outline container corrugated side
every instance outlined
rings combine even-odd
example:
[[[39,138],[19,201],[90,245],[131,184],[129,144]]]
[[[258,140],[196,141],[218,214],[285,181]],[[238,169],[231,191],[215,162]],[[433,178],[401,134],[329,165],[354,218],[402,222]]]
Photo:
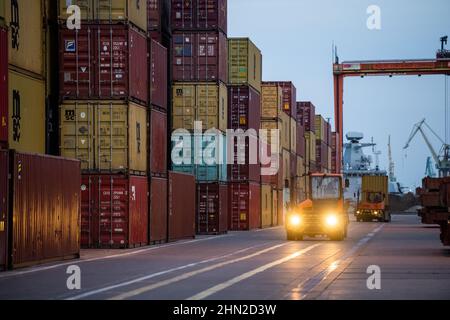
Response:
[[[169,237],[169,241],[172,241],[195,237],[195,218],[196,188],[194,176],[173,172],[169,172],[168,202],[169,204],[168,210],[169,214],[168,233]]]
[[[12,151],[10,155],[10,160],[12,203],[10,203],[10,218],[12,223],[11,238],[10,267],[14,268],[36,264],[48,261],[79,257],[80,249],[79,230],[80,208],[80,187],[81,177],[79,161],[32,154],[17,153]]]
[[[305,156],[305,161],[308,163],[315,162],[316,160],[316,138],[314,133],[312,132],[305,132],[306,151]]]
[[[310,131],[315,132],[315,111],[316,109],[314,105],[310,102],[297,102],[297,114],[298,118],[302,124],[305,128],[305,131]]]
[[[147,1],[116,0],[112,1],[108,0],[58,0],[59,8],[58,18],[63,21],[66,21],[70,15],[66,12],[69,5],[78,5],[81,10],[81,19],[87,22],[116,23],[124,22],[125,23],[130,22],[138,27],[143,31],[147,32]]]
[[[228,228],[228,205],[229,201],[228,194],[228,188],[227,184],[219,183],[197,183],[196,208],[196,226],[197,234],[219,234],[227,232]]]
[[[0,147],[6,148],[8,143],[8,79],[8,49],[7,44],[8,38],[7,29],[0,27]],[[5,8],[4,7],[0,5],[1,8]]]
[[[150,135],[149,139],[150,143],[149,148],[149,165],[151,176],[167,177],[167,167],[168,145],[168,140],[167,133],[168,123],[167,114],[153,109],[150,113],[151,120],[150,121]]]
[[[194,121],[202,121],[204,130],[216,128],[224,132],[227,130],[228,98],[227,86],[222,83],[218,84],[212,83],[202,83],[176,82],[172,87],[172,129],[179,129],[194,130]]]
[[[8,75],[8,127],[8,142],[9,148],[22,152],[27,152],[45,154],[46,131],[45,110],[45,82],[43,81],[15,71],[10,69]]]
[[[315,129],[316,139],[324,142],[327,143],[327,123],[325,119],[320,115],[316,115],[315,118]]]
[[[8,267],[7,250],[8,252],[8,240],[7,236],[8,232],[8,211],[9,193],[8,186],[9,164],[9,157],[8,150],[0,150],[0,270],[6,270]]]
[[[275,201],[273,192],[273,188],[271,185],[267,185],[263,184],[261,187],[261,227],[263,228],[267,228],[273,226],[273,211],[276,206],[275,204],[274,206]]]
[[[262,74],[262,56],[261,52],[249,38],[228,38],[228,49],[229,83],[232,85],[251,85],[257,92],[261,92]]]
[[[167,233],[168,211],[167,207],[168,187],[168,181],[167,179],[152,177],[150,180],[150,207],[149,226],[150,244],[158,243],[167,241]]]
[[[272,119],[278,118],[281,111],[282,111],[283,101],[283,96],[281,87],[277,85],[271,85],[263,83],[261,87],[261,117],[265,119],[267,118]]]
[[[238,231],[253,230],[261,227],[261,187],[260,183],[229,183],[230,192],[229,194],[230,198],[229,215],[229,229],[231,230]]]
[[[297,155],[302,156],[300,157],[305,157],[305,151],[306,145],[305,138],[304,134],[305,134],[304,126],[299,122],[301,121],[297,121],[297,125],[296,128],[297,132],[296,137],[297,141],[296,146],[296,151]]]
[[[148,77],[149,70],[148,66],[147,49],[148,44],[146,36],[134,27],[125,25],[110,25],[86,24],[79,30],[69,30],[64,25],[60,27],[59,39],[60,43],[59,58],[60,99],[127,99],[134,100],[140,104],[147,105],[149,92]]]
[[[375,176],[363,175],[362,178],[361,188],[362,196],[361,194],[361,199],[365,199],[368,192],[379,192],[385,195],[384,202],[387,206],[389,202],[388,191],[388,176]]]
[[[285,113],[294,118],[297,119],[298,115],[296,102],[297,90],[295,86],[292,82],[288,81],[278,81],[274,82],[264,82],[263,84],[275,85],[279,85],[282,89],[283,98],[283,102],[282,109]]]
[[[168,84],[168,52],[166,48],[154,40],[150,40],[150,82],[150,104],[154,107],[167,111],[168,105]]]
[[[13,66],[33,73],[42,76],[44,75],[44,60],[45,54],[43,26],[43,0],[26,1],[6,0],[2,2],[5,6],[5,16],[6,24],[9,29],[8,41],[9,55],[9,63]]]
[[[147,108],[131,102],[127,103],[116,101],[90,101],[78,100],[76,101],[67,101],[60,106],[60,155],[81,160],[83,170],[103,172],[147,172],[148,165],[147,154]]]
[[[143,246],[148,243],[148,182],[147,177],[116,175],[83,175],[82,189],[82,213],[81,223],[82,241],[81,243],[83,247],[118,248],[127,248]]]

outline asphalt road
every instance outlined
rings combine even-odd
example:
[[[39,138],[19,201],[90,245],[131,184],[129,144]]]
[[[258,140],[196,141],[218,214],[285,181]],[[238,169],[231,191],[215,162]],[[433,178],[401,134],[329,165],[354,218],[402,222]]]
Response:
[[[250,232],[232,232],[227,235],[215,237],[203,237],[176,243],[127,251],[83,251],[81,260],[47,265],[0,274],[0,299],[192,299],[232,300],[297,299],[450,299],[450,248],[443,247],[439,240],[439,228],[422,225],[416,215],[394,215],[391,224],[351,222],[347,241],[335,242],[319,238],[310,238],[300,242],[287,242],[283,227]],[[81,273],[81,290],[69,290],[67,286],[67,268],[72,265],[79,266]],[[370,276],[367,272],[369,266],[380,272],[380,278],[371,277],[369,283],[379,288],[369,289],[367,283]]]

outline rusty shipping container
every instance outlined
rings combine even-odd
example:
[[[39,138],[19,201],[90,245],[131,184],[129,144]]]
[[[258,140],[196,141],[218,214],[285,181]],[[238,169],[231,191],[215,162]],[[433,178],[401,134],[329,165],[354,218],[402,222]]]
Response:
[[[130,99],[147,106],[149,93],[148,76],[147,39],[145,34],[130,25],[90,25],[86,24],[79,30],[70,30],[63,26],[60,30],[60,48],[59,52],[60,74],[60,99]]]
[[[60,154],[66,157],[79,159],[82,163],[82,169],[85,171],[103,173],[146,173],[148,168],[147,149],[148,145],[147,138],[147,109],[130,101],[128,105],[121,101],[86,101],[82,100],[72,101],[67,100],[60,107]]]
[[[15,68],[19,68],[25,71],[33,73],[35,77],[44,75],[44,61],[45,53],[44,40],[43,23],[44,11],[43,6],[44,2],[41,0],[28,1],[6,0],[2,0],[0,6],[5,6],[5,24],[9,29],[8,36],[9,64]]]
[[[167,207],[168,187],[168,180],[164,178],[150,177],[150,201],[149,224],[149,233],[150,239],[149,243],[152,244],[164,242],[167,242],[167,233],[168,211]]]
[[[168,212],[169,216],[168,223],[168,240],[172,241],[190,238],[194,238],[195,236],[196,189],[195,178],[193,175],[182,174],[182,173],[169,172],[168,199]]]
[[[194,130],[194,121],[201,121],[203,125],[203,130],[215,128],[225,132],[227,128],[228,120],[228,97],[227,86],[223,83],[205,83],[175,82],[172,87],[172,130],[179,129]]]
[[[46,130],[45,111],[45,81],[30,76],[10,69],[8,73],[8,119],[5,124],[8,124],[8,147],[17,151],[45,154]]]
[[[315,132],[315,111],[316,109],[314,105],[310,102],[297,102],[297,114],[299,119],[301,123],[305,128],[305,131],[310,131]]]
[[[226,35],[221,32],[188,32],[184,33],[178,32],[174,32],[172,38],[172,81],[196,81],[200,82],[220,81],[224,83],[228,83],[228,52]]]
[[[149,49],[150,47],[150,69],[149,73],[150,77],[150,103],[153,107],[167,112],[168,104],[168,53],[166,48],[154,40],[150,40]]]
[[[261,184],[252,182],[250,183],[230,183],[229,186],[230,189],[229,194],[230,199],[229,212],[229,230],[238,231],[243,231],[256,229],[261,227]]]
[[[296,102],[297,94],[297,90],[295,86],[292,82],[288,81],[280,81],[278,82],[263,82],[263,84],[272,85],[277,85],[281,87],[283,96],[282,100],[283,102],[282,106],[282,110],[290,116],[295,119],[297,119],[297,106]]]
[[[8,79],[8,51],[7,42],[8,38],[7,29],[0,27],[0,148],[6,148],[8,143]]]
[[[8,210],[9,190],[8,186],[9,166],[9,151],[0,149],[0,271],[5,271],[8,267],[8,236],[7,238],[8,230]]]
[[[81,177],[79,161],[42,155],[19,153],[11,150],[8,156],[4,150],[1,155],[2,167],[0,175],[2,179],[7,178],[4,163],[9,160],[9,199],[7,216],[5,220],[6,212],[2,211],[3,218],[0,222],[0,230],[9,226],[8,235],[9,243],[7,247],[11,249],[7,254],[7,264],[9,268],[18,268],[56,260],[70,259],[79,257],[80,249],[79,235],[80,203],[80,185]],[[0,250],[2,250],[2,231],[0,231]],[[5,187],[5,182],[1,180],[2,192]],[[2,198],[6,198],[3,191]]]
[[[149,150],[149,158],[150,162],[149,165],[151,176],[167,177],[167,167],[168,145],[168,138],[167,134],[168,122],[167,114],[153,109],[150,113],[150,132],[149,143],[150,141]]]
[[[226,34],[227,32],[227,0],[171,0],[171,25],[174,30],[182,30],[186,31],[193,30],[220,30]]]
[[[83,21],[90,23],[115,24],[122,23],[126,24],[130,23],[136,26],[146,33],[147,29],[147,1],[137,0],[58,0],[58,18],[62,21],[66,22],[70,14],[67,13],[68,6],[73,5],[77,5],[81,10],[81,17]]]
[[[220,183],[197,183],[196,214],[196,230],[197,234],[220,234],[228,232],[228,205],[229,201],[228,196],[228,185]]]
[[[81,187],[82,210],[81,217],[81,246],[89,248],[129,248],[143,246],[148,244],[148,177],[117,175],[109,175],[83,175]]]
[[[239,181],[243,182],[250,181],[260,181],[260,168],[258,142],[257,138],[259,134],[259,129],[261,125],[260,108],[260,95],[256,90],[249,86],[229,86],[228,89],[228,128],[235,130],[240,129],[254,137],[253,143],[255,144],[253,149],[256,153],[256,164],[250,164],[250,155],[249,151],[252,150],[250,138],[246,138],[244,142],[240,145],[237,139],[233,142],[235,155],[234,162],[227,167],[229,171],[228,176],[230,180],[235,182]],[[245,152],[245,164],[238,164],[238,152]],[[255,130],[252,132],[247,130]]]

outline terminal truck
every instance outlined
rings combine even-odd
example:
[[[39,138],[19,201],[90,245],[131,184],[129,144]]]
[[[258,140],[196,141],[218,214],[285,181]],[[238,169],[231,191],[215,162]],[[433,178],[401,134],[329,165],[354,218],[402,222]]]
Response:
[[[366,222],[376,220],[383,222],[391,222],[391,214],[389,210],[388,175],[377,176],[379,175],[363,175],[362,179],[360,196],[358,200],[355,214],[357,222],[361,221]]]
[[[287,235],[287,240],[303,240],[305,236],[309,236],[324,235],[335,241],[343,241],[347,236],[347,232],[349,223],[348,208],[348,203],[344,201],[344,187],[348,188],[349,183],[347,179],[344,186],[343,176],[339,174],[309,173],[309,193],[307,199],[299,204],[293,205],[288,209],[285,226]]]

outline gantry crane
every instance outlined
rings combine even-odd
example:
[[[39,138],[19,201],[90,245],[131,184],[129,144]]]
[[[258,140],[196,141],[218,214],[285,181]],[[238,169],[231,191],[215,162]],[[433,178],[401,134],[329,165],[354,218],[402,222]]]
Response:
[[[450,170],[450,145],[444,142],[428,124],[424,118],[422,121],[414,125],[413,129],[407,142],[404,149],[408,148],[410,143],[419,131],[420,132],[427,146],[430,151],[439,173],[439,177],[445,177],[449,176]],[[423,127],[427,127],[430,131],[442,144],[440,152],[436,152],[426,134]]]

